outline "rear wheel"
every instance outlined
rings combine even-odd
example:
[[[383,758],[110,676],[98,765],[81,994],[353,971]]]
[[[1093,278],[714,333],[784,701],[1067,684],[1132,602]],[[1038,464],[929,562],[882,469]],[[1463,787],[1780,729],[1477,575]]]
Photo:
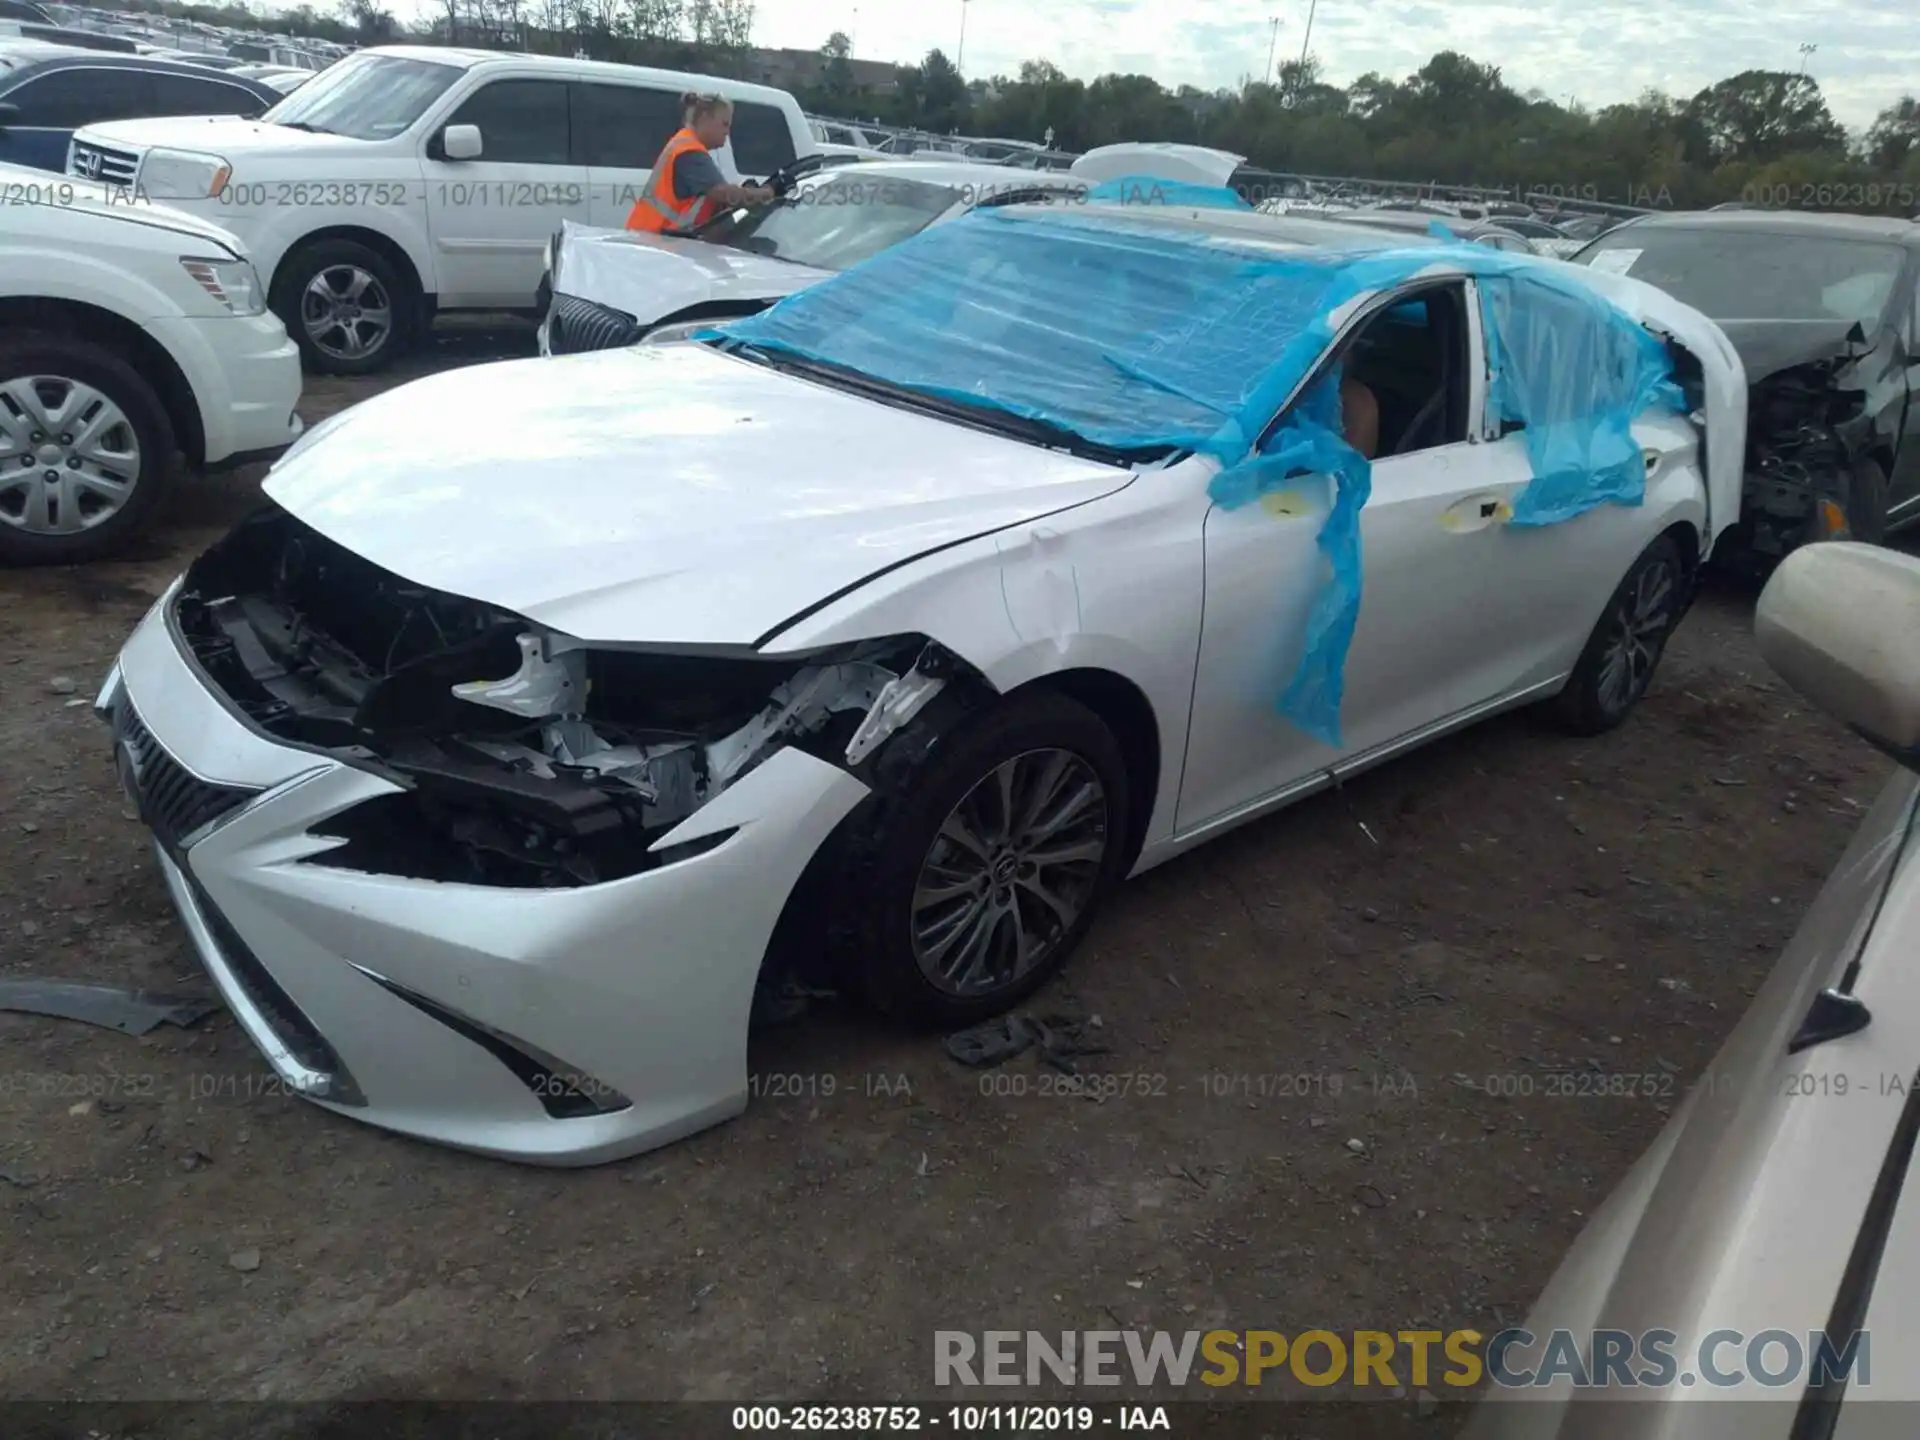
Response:
[[[846,885],[837,887],[850,906],[835,928],[850,937],[863,989],[880,1009],[918,1024],[958,1027],[1017,1004],[1057,971],[1085,934],[1101,901],[1121,873],[1130,800],[1124,759],[1111,731],[1090,710],[1065,696],[1040,689],[960,719],[951,733],[905,731],[896,738],[879,774],[870,812],[857,815]]]
[[[1578,735],[1597,735],[1618,726],[1644,695],[1666,644],[1683,613],[1687,572],[1679,547],[1671,537],[1662,534],[1643,551],[1611,597],[1564,688],[1552,703],[1555,717],[1564,728]]]
[[[164,406],[152,387],[122,356],[98,344],[37,334],[0,342],[0,562],[17,565],[74,563],[106,556],[137,532],[160,502],[173,464],[176,442]]]

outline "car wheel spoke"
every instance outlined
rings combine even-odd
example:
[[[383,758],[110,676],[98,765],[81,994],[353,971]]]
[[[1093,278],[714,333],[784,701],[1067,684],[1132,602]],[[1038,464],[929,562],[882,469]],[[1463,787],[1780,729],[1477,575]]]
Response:
[[[1096,892],[1107,849],[1105,792],[1090,765],[1069,750],[1041,749],[1010,757],[986,771],[952,808],[931,843],[916,880],[910,915],[915,958],[925,978],[944,993],[972,997],[1009,985],[1043,964],[1079,919]]]

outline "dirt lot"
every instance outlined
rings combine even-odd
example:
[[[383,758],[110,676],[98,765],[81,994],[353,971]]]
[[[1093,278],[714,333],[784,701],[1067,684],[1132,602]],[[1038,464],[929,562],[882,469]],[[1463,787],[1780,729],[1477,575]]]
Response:
[[[1641,713],[1600,743],[1569,742],[1521,715],[1491,723],[1219,842],[1130,885],[1041,1007],[1097,1016],[1113,1051],[1089,1068],[1135,1077],[1131,1094],[1099,1101],[1048,1094],[1030,1056],[986,1077],[857,1016],[826,1011],[758,1040],[754,1105],[731,1125],[630,1162],[579,1174],[520,1169],[397,1139],[270,1093],[263,1064],[227,1016],[138,1040],[66,1022],[0,1014],[0,1394],[20,1398],[930,1399],[935,1329],[1492,1328],[1519,1319],[1578,1227],[1662,1123],[1666,1098],[1547,1098],[1545,1075],[1572,1070],[1671,1077],[1677,1094],[1736,1018],[1886,774],[1880,760],[1778,687],[1752,651],[1749,595],[1710,592],[1683,628]],[[162,532],[128,563],[0,576],[0,965],[8,975],[55,975],[178,990],[201,982],[86,704],[124,634],[169,577],[234,516],[259,478],[255,472],[183,493]],[[527,349],[525,336],[465,336],[442,345],[434,365]],[[319,382],[309,390],[310,421],[374,388]],[[1534,1077],[1532,1098],[1495,1098],[1488,1077]]]

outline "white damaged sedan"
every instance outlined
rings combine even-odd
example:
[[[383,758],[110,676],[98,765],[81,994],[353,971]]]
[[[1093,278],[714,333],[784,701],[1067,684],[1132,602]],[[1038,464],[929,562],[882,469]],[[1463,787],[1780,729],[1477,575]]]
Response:
[[[467,368],[405,385],[315,428],[266,481],[269,504],[192,564],[130,637],[97,702],[186,929],[228,1003],[285,1084],[333,1111],[426,1139],[527,1162],[593,1164],[663,1144],[742,1110],[754,998],[797,965],[916,1023],[958,1026],[1007,1008],[1056,972],[1116,882],[1357,770],[1500,709],[1543,700],[1584,734],[1616,725],[1640,697],[1715,537],[1737,518],[1745,385],[1723,335],[1694,311],[1630,279],[1312,221],[1185,207],[1005,207],[940,226],[711,339]],[[1558,355],[1617,380],[1604,345],[1658,358],[1659,386],[1631,401],[1525,371]]]

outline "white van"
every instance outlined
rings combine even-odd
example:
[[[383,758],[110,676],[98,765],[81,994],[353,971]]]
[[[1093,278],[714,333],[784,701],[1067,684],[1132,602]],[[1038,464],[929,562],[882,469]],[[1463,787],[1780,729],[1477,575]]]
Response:
[[[623,226],[662,146],[681,122],[680,94],[717,91],[735,102],[733,137],[714,157],[729,180],[765,176],[818,149],[800,106],[788,92],[721,79],[593,61],[437,47],[395,46],[359,51],[319,74],[256,121],[198,118],[132,120],[87,126],[73,136],[68,173],[134,187],[141,197],[197,213],[230,229],[247,243],[269,287],[270,302],[299,344],[309,370],[358,375],[384,368],[438,310],[533,309],[547,240],[566,221],[609,227]]]

